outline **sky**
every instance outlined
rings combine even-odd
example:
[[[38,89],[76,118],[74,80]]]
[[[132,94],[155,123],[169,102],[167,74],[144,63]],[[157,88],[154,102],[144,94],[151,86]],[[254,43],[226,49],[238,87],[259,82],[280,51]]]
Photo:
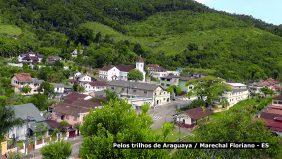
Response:
[[[282,24],[282,0],[195,0],[197,1],[204,4],[209,7],[217,10],[226,11],[226,12],[240,14],[251,15],[255,18],[260,19],[268,23],[276,24],[277,25]]]

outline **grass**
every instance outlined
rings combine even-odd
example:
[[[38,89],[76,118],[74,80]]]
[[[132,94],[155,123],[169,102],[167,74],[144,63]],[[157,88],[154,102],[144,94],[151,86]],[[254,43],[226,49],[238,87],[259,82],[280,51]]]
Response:
[[[0,24],[0,34],[3,34],[13,36],[18,36],[22,34],[22,30],[20,28],[13,25],[8,25]]]
[[[175,129],[167,136],[166,141],[171,142],[175,142],[179,140],[179,135],[180,137],[181,141],[182,140],[187,138],[188,133],[186,134],[180,131],[180,134],[178,128],[179,127],[175,127]],[[162,129],[158,129],[154,130],[154,133],[158,135],[162,136]]]

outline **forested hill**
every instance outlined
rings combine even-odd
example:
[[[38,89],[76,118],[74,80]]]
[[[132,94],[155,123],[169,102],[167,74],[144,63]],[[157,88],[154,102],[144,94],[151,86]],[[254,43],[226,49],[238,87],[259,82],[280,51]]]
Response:
[[[72,49],[84,47],[84,54],[76,59],[78,64],[94,67],[99,67],[111,63],[132,63],[137,54],[145,57],[147,62],[161,64],[168,68],[185,67],[203,68],[213,70],[215,74],[224,78],[234,80],[253,80],[270,76],[281,79],[282,65],[282,28],[250,17],[242,15],[234,15],[216,11],[191,0],[0,0],[0,55],[5,56],[14,56],[27,50],[34,50],[46,55],[57,54],[65,58],[70,58],[69,53]]]

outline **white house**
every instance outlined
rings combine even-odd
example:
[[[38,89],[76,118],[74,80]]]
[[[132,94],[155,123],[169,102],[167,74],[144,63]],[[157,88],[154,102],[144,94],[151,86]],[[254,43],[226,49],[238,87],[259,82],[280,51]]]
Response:
[[[64,84],[56,83],[53,84],[54,88],[54,92],[58,94],[62,94],[65,93],[65,88]]]
[[[223,94],[223,98],[224,98],[229,102],[229,106],[232,106],[241,101],[244,100],[248,99],[249,95],[249,92],[246,85],[241,83],[226,83],[228,84],[232,87],[232,91],[226,92]]]
[[[91,82],[92,80],[92,78],[91,77],[87,75],[82,74],[77,77],[77,81],[82,82]]]
[[[81,82],[80,84],[85,90],[85,92],[90,92],[88,93],[93,92],[102,91],[106,89],[107,88],[107,84],[105,82],[101,81],[94,81],[90,82]]]
[[[15,93],[18,93],[24,95],[29,95],[38,94],[39,92],[38,93],[41,84],[43,83],[43,80],[39,80],[36,78],[32,78],[30,74],[28,73],[17,73],[19,74],[15,74],[13,78],[11,80],[11,84],[14,88]],[[25,87],[29,87],[31,92],[25,93],[21,90]]]
[[[212,112],[211,110],[207,108],[198,107],[196,108],[190,109],[181,114],[177,115],[175,119],[178,124],[182,126],[187,128],[191,128],[195,126],[199,120],[200,120],[212,114]]]
[[[99,69],[99,77],[107,81],[118,80],[123,80],[127,81],[128,79],[128,74],[131,70],[136,69],[140,71],[143,75],[143,81],[145,81],[145,77],[146,73],[144,70],[144,61],[141,56],[140,56],[136,62],[135,67],[132,65],[115,65],[117,66],[112,65],[108,65],[103,67],[104,68]]]
[[[158,85],[154,84],[145,83],[141,82],[129,81],[117,80],[113,80],[108,83],[108,88],[116,92],[120,97],[130,99],[128,100],[135,101],[132,99],[138,99],[138,101],[148,101],[149,98],[151,98],[151,103],[147,103],[153,106],[166,104],[170,102],[170,93],[164,90],[164,88]]]
[[[36,127],[38,124],[42,124],[46,126],[45,120],[42,115],[38,109],[34,104],[30,103],[26,104],[10,106],[6,106],[14,110],[15,116],[15,118],[18,118],[24,121],[23,125],[15,126],[9,130],[8,135],[9,138],[13,138],[17,140],[25,140],[27,134],[33,134],[36,129]]]

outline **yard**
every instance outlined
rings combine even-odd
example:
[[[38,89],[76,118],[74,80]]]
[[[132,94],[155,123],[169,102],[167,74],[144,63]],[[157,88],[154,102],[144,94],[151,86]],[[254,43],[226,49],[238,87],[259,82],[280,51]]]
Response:
[[[174,142],[179,141],[179,136],[181,141],[182,141],[187,139],[190,134],[191,136],[191,130],[184,128],[180,128],[180,131],[179,128],[176,126],[172,132],[168,135],[166,141],[170,142]],[[153,130],[156,134],[162,136],[162,129],[155,129],[157,130]]]

